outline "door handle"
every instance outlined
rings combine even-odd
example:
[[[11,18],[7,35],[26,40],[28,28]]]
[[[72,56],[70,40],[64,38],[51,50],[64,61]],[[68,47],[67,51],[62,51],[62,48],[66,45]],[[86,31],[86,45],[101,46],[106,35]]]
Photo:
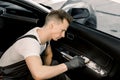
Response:
[[[67,32],[66,37],[70,40],[74,40],[74,36],[75,37],[73,33],[71,33]]]

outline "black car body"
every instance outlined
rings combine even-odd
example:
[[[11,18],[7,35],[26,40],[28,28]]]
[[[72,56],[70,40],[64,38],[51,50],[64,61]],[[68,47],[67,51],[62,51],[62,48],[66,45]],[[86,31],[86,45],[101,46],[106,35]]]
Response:
[[[86,67],[82,68],[83,69],[79,68],[72,70],[66,72],[66,73],[71,79],[72,80],[83,80],[87,79],[96,80],[119,80],[120,78],[120,68],[119,70],[120,64],[120,39],[105,33],[96,29],[97,25],[96,16],[91,6],[85,7],[81,7],[77,6],[77,8],[73,6],[72,8],[72,6],[68,9],[64,8],[68,5],[67,3],[62,7],[61,8],[65,10],[73,16],[74,20],[70,25],[66,33],[66,37],[57,41],[51,41],[52,48],[53,52],[53,59],[55,59],[60,63],[65,62],[69,60],[73,57],[77,55],[78,56],[80,56],[86,60]],[[0,51],[3,52],[10,46],[12,45],[17,38],[32,28],[36,26],[41,26],[44,24],[45,16],[51,11],[50,7],[43,4],[42,5],[28,0],[0,0]],[[76,11],[76,9],[81,12],[83,11],[83,14],[78,14],[74,15],[74,11]],[[83,15],[85,10],[86,15]],[[78,17],[77,18],[74,16],[78,15]],[[84,5],[89,5],[85,3]],[[70,12],[73,11],[73,13]]]

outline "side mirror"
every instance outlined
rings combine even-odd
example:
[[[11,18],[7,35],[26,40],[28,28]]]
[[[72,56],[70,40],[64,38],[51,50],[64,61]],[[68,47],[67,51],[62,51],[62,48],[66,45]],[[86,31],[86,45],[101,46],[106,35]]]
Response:
[[[89,9],[83,8],[72,8],[67,12],[75,19],[88,18],[90,15],[89,11],[87,10]]]

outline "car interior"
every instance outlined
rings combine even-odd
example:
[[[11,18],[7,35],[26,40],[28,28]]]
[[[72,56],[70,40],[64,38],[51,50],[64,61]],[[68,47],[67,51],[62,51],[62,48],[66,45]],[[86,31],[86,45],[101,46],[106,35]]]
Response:
[[[120,78],[120,68],[119,70],[120,64],[120,39],[118,38],[98,30],[94,28],[88,27],[86,26],[90,26],[86,23],[86,25],[80,24],[79,22],[73,21],[70,25],[65,35],[66,37],[57,41],[51,41],[51,43],[53,54],[53,59],[57,60],[60,64],[61,63],[68,61],[74,57],[75,56],[81,56],[86,62],[86,66],[82,68],[79,68],[67,71],[68,72],[65,72],[71,80],[82,80],[86,79],[99,80],[119,80]],[[14,2],[14,0],[12,3],[12,0],[8,2],[9,1],[0,0],[0,46],[0,52],[1,56],[4,51],[15,42],[16,39],[32,28],[36,26],[40,26],[40,27],[44,24],[45,16],[48,14],[44,10],[36,7],[34,5],[31,7],[26,3],[22,4],[22,2],[17,2],[19,1]],[[42,5],[42,6],[47,8],[47,6]]]

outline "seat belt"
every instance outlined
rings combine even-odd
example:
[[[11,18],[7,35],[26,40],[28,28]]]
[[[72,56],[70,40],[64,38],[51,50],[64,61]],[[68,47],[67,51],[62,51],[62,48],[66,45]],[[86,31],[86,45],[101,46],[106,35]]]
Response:
[[[38,41],[37,37],[34,35],[26,35],[19,37],[17,40],[28,37],[35,39]],[[46,42],[46,47],[48,44],[48,42]]]

